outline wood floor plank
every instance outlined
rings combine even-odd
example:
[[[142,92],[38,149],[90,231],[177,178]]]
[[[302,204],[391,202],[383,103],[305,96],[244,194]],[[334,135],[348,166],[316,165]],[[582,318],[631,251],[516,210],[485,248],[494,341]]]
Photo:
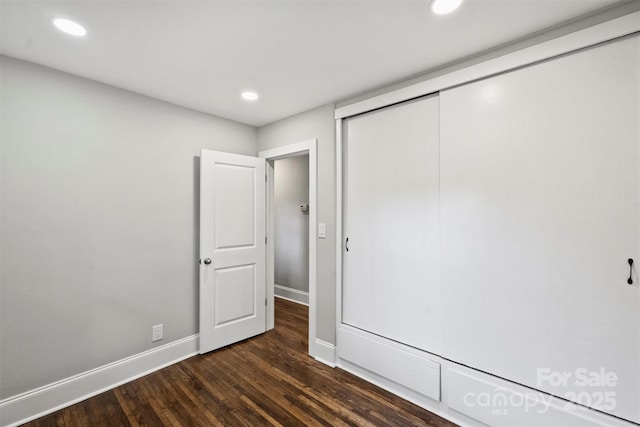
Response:
[[[337,368],[332,368],[318,362],[307,355],[308,307],[276,298],[276,328],[264,334],[204,355],[198,355],[26,424],[30,427],[45,426],[73,427],[78,426],[136,427],[151,426],[279,426],[424,426],[449,427],[453,424],[378,387]]]
[[[140,427],[140,425],[135,414],[135,405],[127,399],[122,395],[123,387],[118,387],[113,390],[115,396],[128,422],[131,427]],[[67,420],[65,417],[65,423]]]

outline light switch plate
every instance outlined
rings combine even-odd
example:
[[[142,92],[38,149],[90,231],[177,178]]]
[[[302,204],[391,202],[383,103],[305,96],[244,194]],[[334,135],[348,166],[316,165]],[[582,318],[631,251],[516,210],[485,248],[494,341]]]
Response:
[[[324,223],[319,223],[318,226],[318,237],[321,238],[326,238],[326,224]]]

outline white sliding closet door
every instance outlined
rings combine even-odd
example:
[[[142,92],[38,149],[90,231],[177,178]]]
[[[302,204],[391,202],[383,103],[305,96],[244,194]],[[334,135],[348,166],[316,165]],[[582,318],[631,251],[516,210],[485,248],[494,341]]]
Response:
[[[415,347],[435,353],[440,351],[439,258],[439,103],[436,95],[350,118],[345,123],[344,223],[342,323]]]
[[[594,48],[453,89],[441,92],[441,135],[443,356],[474,368],[575,401],[639,424],[640,420],[640,280],[634,263],[631,286],[627,282],[630,272],[628,258],[640,263],[640,106],[640,41],[635,37]],[[587,374],[592,382],[583,383]]]

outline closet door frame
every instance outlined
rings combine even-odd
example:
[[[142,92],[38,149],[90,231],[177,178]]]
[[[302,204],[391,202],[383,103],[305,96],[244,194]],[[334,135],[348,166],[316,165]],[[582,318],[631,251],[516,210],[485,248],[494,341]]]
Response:
[[[408,389],[395,382],[385,381],[384,374],[360,369],[341,357],[344,349],[350,347],[346,337],[353,335],[354,329],[342,323],[343,262],[344,244],[343,216],[344,212],[343,175],[344,125],[348,118],[405,101],[435,93],[476,80],[506,72],[627,36],[640,32],[640,4],[626,4],[597,16],[573,23],[510,48],[504,48],[502,56],[496,55],[479,58],[472,63],[463,63],[445,74],[432,77],[426,76],[423,81],[350,103],[347,101],[335,109],[336,129],[336,309],[336,365],[353,373],[425,408],[455,422],[476,425],[476,421],[451,408],[444,402],[439,402],[440,396],[424,394],[420,396],[408,393]],[[452,369],[460,369],[454,364],[438,357],[431,357],[432,366],[424,365],[428,369],[432,367],[432,379],[441,379],[440,367],[442,367],[442,390],[454,391],[447,383],[451,376]],[[365,333],[360,338],[378,341],[381,345],[418,357],[423,356],[414,349],[373,336],[367,338]],[[621,425],[619,420],[597,413],[586,413],[582,415],[597,425]],[[556,416],[561,417],[568,413],[559,408]]]

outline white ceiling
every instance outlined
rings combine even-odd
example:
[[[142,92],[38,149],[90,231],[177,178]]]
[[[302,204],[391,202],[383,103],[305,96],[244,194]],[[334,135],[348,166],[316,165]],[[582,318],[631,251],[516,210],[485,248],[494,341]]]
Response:
[[[0,0],[0,49],[4,54],[45,65],[200,111],[258,126],[328,103],[333,102],[508,42],[613,4],[617,0],[466,0],[458,11],[449,16],[435,16],[429,11],[429,0],[210,0],[86,0],[62,1]],[[64,17],[78,21],[88,29],[88,37],[75,38],[56,31],[51,22],[53,17]],[[247,89],[256,90],[261,96],[257,102],[249,103],[240,99],[240,92]]]

